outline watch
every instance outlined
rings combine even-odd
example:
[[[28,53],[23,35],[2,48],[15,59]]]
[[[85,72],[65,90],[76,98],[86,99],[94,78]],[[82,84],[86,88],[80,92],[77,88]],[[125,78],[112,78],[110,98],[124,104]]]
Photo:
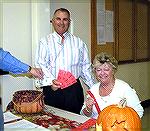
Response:
[[[30,72],[32,68],[33,67],[29,66],[28,72]]]

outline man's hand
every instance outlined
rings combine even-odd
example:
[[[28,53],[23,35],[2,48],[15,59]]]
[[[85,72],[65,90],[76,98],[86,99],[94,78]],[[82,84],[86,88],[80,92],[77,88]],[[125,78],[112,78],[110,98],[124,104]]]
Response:
[[[61,87],[61,83],[57,80],[55,78],[52,82],[52,84],[51,88],[55,91],[59,88]]]
[[[41,68],[35,68],[31,67],[31,70],[29,72],[34,78],[43,79],[43,76],[44,74]]]

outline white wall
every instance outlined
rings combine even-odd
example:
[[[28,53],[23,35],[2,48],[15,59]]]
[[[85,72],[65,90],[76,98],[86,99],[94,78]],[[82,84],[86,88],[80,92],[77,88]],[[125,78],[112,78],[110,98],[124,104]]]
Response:
[[[0,1],[0,47],[2,47],[2,27],[3,29],[2,22],[2,3]],[[2,77],[0,77],[0,97],[1,95],[1,90],[2,84],[1,86],[2,81]]]
[[[39,2],[32,2],[31,5],[31,15],[32,19],[31,17],[32,25],[31,23],[32,27],[32,63],[34,64],[35,57],[35,53],[38,42],[39,41],[41,37],[45,36],[50,33],[50,6],[49,0],[42,0]]]
[[[2,4],[1,8],[2,12],[1,11],[2,19],[2,25],[3,29],[1,31],[2,43],[1,45],[4,49],[9,51],[15,56],[19,59],[30,65],[33,65],[34,58],[35,52],[34,53],[39,37],[40,37],[46,33],[49,33],[50,28],[49,23],[49,5],[50,5],[47,1],[43,0],[46,3],[42,3],[42,1],[39,3],[24,2],[19,2],[21,3],[12,0],[11,2],[9,1],[10,2],[0,3]],[[28,89],[32,89],[34,88],[33,79],[31,79],[23,77],[15,77],[8,75],[7,75],[0,78],[1,80],[1,85],[0,94],[2,98],[3,110],[5,110],[7,104],[11,101],[13,93],[18,90]]]
[[[116,76],[120,79],[124,80],[125,81],[131,85],[136,91],[141,101],[148,99],[150,99],[150,70],[150,62],[142,62],[140,63],[129,64],[119,65],[119,66]]]
[[[14,56],[18,56],[16,57],[29,64],[31,64],[31,32],[30,16],[30,4],[28,3],[3,3],[3,39],[2,44],[4,49],[10,51]],[[6,76],[3,76],[2,85],[2,98],[4,107],[10,100],[14,91],[16,90],[27,89],[32,89],[32,81],[28,79],[23,77],[15,78],[11,76]]]

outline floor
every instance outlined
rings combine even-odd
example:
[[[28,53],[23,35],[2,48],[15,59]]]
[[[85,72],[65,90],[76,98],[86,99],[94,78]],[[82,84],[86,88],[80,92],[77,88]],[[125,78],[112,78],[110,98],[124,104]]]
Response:
[[[150,107],[146,108],[145,107],[144,116],[142,118],[142,131],[150,131]]]

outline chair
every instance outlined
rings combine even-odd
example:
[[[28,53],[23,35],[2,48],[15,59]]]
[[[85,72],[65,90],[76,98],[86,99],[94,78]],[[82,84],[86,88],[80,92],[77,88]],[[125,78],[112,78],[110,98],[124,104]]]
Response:
[[[150,99],[148,99],[146,100],[141,102],[141,104],[144,109],[150,107]]]

